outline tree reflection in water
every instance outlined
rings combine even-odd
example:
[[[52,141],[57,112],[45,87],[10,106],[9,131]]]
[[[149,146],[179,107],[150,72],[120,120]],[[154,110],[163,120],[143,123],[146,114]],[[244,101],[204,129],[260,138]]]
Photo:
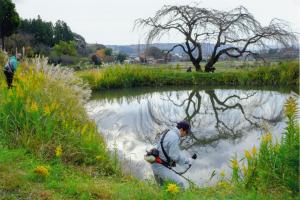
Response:
[[[176,94],[169,92],[166,97],[161,98],[165,103],[162,105],[148,99],[147,108],[148,115],[145,116],[145,111],[141,111],[140,123],[135,123],[140,126],[148,126],[148,128],[141,128],[141,130],[153,130],[150,127],[161,130],[166,127],[173,125],[178,121],[184,119],[190,121],[193,128],[193,133],[182,140],[182,149],[188,149],[194,146],[203,146],[210,145],[214,147],[222,140],[230,140],[233,142],[238,142],[242,137],[244,135],[255,129],[261,130],[262,125],[268,126],[268,124],[273,125],[284,119],[282,107],[280,112],[273,112],[268,119],[263,110],[264,104],[269,103],[268,99],[271,94],[267,95],[253,91],[247,91],[239,92],[237,91],[227,93],[229,94],[221,93],[217,94],[217,90],[207,90],[203,91],[197,90],[193,90],[181,95],[177,92]],[[150,141],[152,137],[148,137],[147,140]],[[180,108],[178,113],[178,109],[174,109],[174,107]],[[212,131],[211,127],[215,127]]]
[[[151,148],[160,132],[167,128],[175,125],[175,123],[183,119],[189,120],[193,128],[193,134],[183,140],[181,146],[191,152],[199,152],[199,157],[186,175],[199,184],[204,184],[212,170],[219,170],[227,166],[228,162],[232,155],[239,152],[238,156],[243,155],[243,150],[259,144],[258,139],[262,133],[261,127],[267,126],[275,136],[279,136],[284,128],[283,104],[288,96],[287,94],[271,91],[247,90],[223,90],[219,89],[211,90],[207,89],[203,90],[179,90],[168,88],[164,90],[146,90],[148,91],[136,89],[125,91],[109,91],[107,95],[101,95],[98,99],[90,101],[87,106],[88,113],[96,122],[100,131],[103,135],[110,149],[118,148],[118,154],[125,163],[128,169],[137,176],[143,178],[151,176],[149,165],[143,159],[145,150]]]

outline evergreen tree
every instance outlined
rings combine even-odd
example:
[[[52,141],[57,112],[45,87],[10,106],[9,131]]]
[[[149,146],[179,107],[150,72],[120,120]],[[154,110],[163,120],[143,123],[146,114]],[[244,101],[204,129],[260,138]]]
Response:
[[[15,4],[10,0],[0,0],[0,35],[2,43],[2,46],[3,50],[5,46],[4,43],[4,38],[11,35],[12,34],[16,31],[20,23],[20,19],[18,14],[15,9]]]
[[[34,43],[37,44],[41,43],[49,47],[52,47],[54,44],[54,39],[53,41],[54,35],[53,24],[50,22],[43,21],[39,15],[37,19],[28,20],[26,19],[21,21],[20,30],[22,32],[29,33],[33,34],[35,39]]]
[[[59,43],[61,41],[70,41],[74,40],[74,36],[70,28],[64,21],[58,20],[55,25],[54,30],[54,40],[55,44]]]

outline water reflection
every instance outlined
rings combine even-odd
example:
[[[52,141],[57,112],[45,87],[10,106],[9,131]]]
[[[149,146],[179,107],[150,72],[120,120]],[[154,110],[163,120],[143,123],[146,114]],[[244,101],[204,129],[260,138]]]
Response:
[[[288,95],[277,92],[269,91],[243,90],[220,90],[222,89],[198,90],[177,90],[157,92],[149,92],[144,94],[134,95],[112,98],[104,98],[92,100],[87,106],[88,112],[98,125],[99,129],[104,135],[107,141],[108,145],[117,147],[121,156],[125,159],[129,170],[135,175],[139,177],[144,178],[151,176],[151,171],[147,163],[143,161],[144,150],[154,144],[159,133],[163,130],[173,125],[180,120],[185,119],[191,122],[193,129],[193,134],[183,139],[181,145],[187,154],[194,152],[199,153],[199,158],[186,176],[191,176],[193,173],[192,179],[199,184],[204,184],[208,180],[210,172],[215,169],[228,168],[227,162],[236,152],[240,158],[244,150],[258,144],[258,139],[260,136],[263,128],[267,128],[278,137],[285,126],[284,122],[283,105]]]

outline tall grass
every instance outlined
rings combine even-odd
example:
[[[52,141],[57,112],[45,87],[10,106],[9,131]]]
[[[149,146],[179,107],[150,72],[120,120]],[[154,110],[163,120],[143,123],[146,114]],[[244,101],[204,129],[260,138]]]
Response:
[[[174,85],[198,85],[202,86],[219,85],[240,86],[238,85],[255,86],[295,86],[299,85],[299,61],[291,61],[289,62],[284,62],[280,63],[276,66],[264,66],[249,70],[241,70],[233,72],[200,73],[195,72],[189,73],[173,70],[166,70],[162,68],[148,68],[144,66],[135,65],[115,66],[99,70],[82,71],[76,74],[88,82],[93,90],[113,88],[124,88],[140,86],[151,86]]]
[[[45,60],[38,59],[28,63],[22,63],[15,75],[13,85],[13,89],[8,90],[4,78],[0,78],[0,133],[1,141],[11,148],[24,148],[29,152],[39,157],[47,160],[51,160],[57,157],[55,151],[59,146],[62,152],[60,158],[62,161],[78,165],[91,165],[96,164],[102,173],[112,174],[116,171],[112,166],[105,144],[101,136],[97,133],[97,129],[95,124],[89,120],[87,115],[83,106],[83,102],[89,98],[90,91],[85,89],[85,85],[76,77],[70,71],[47,66]]]
[[[0,65],[2,68],[5,64],[7,60],[7,55],[2,51],[0,51]]]
[[[101,88],[125,88],[138,86],[157,85],[164,84],[157,82],[162,79],[162,75],[163,71],[160,69],[143,68],[133,65],[135,66],[124,65],[126,66],[118,66],[106,68],[105,70],[96,70],[80,72],[78,73],[80,77],[88,81],[92,89]]]
[[[275,190],[286,190],[298,195],[299,193],[299,125],[297,121],[297,106],[295,98],[290,97],[287,101],[285,107],[285,113],[288,120],[286,129],[280,142],[271,136],[273,135],[267,132],[262,136],[259,150],[257,150],[255,146],[250,150],[246,150],[244,156],[240,164],[236,158],[233,158],[231,162],[232,172],[231,181],[235,184],[244,186],[246,189],[250,190],[255,189],[263,192]]]

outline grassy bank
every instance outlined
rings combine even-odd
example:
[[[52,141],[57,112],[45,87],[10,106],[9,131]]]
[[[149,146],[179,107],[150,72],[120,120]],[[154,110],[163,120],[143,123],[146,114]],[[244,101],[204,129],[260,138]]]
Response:
[[[53,68],[48,68],[43,62],[30,65],[23,64],[14,76],[14,88],[11,90],[7,90],[5,81],[1,79],[0,106],[0,134],[3,143],[12,148],[21,147],[25,149],[36,156],[50,160],[56,157],[55,153],[56,149],[63,149],[64,153],[60,157],[61,161],[79,165],[92,165],[98,163],[101,172],[110,174],[115,172],[112,166],[103,141],[97,132],[95,124],[89,120],[82,103],[89,97],[89,92],[82,89],[85,87],[81,80],[72,75],[71,72]],[[39,69],[34,66],[41,66]]]
[[[116,88],[125,88],[141,86],[156,86],[171,85],[175,86],[184,85],[211,86],[227,85],[228,86],[299,86],[299,61],[291,61],[289,62],[283,62],[275,66],[264,67],[264,66],[249,70],[239,70],[228,72],[202,73],[193,72],[189,73],[175,70],[167,70],[163,68],[150,68],[143,66],[134,65],[116,66],[98,70],[93,70],[78,72],[78,76],[87,81],[93,90]]]
[[[249,190],[242,187],[233,187],[228,184],[224,183],[208,188],[196,189],[192,189],[182,193],[169,194],[165,190],[166,188],[161,189],[152,183],[142,182],[130,177],[120,177],[112,176],[108,177],[98,176],[93,176],[88,168],[71,166],[58,162],[47,162],[38,159],[34,156],[29,154],[23,149],[11,149],[1,146],[0,151],[0,159],[1,163],[0,168],[0,199],[43,199],[80,199],[84,200],[91,199],[122,199],[126,200],[137,199],[188,199],[240,199],[243,197],[243,199],[294,199],[292,195],[283,191],[282,194],[279,190],[275,189],[270,193],[264,194],[253,190]],[[45,176],[38,175],[34,171],[36,166],[46,166],[49,170],[49,175]]]
[[[194,91],[217,90],[221,89],[224,90],[261,90],[274,91],[279,92],[285,94],[290,94],[292,90],[296,92],[295,93],[299,94],[298,88],[294,87],[270,87],[272,86],[264,87],[256,87],[238,86],[233,88],[232,86],[201,86],[203,87],[197,86],[169,86],[153,87],[147,86],[149,87],[124,88],[105,90],[101,90],[101,92],[96,91],[92,93],[91,100],[98,99],[120,99],[125,98],[129,100],[129,99],[133,99],[140,96],[146,95],[150,95],[156,92],[167,92],[174,91],[178,92],[183,91]]]
[[[276,143],[269,133],[263,136],[260,149],[251,150],[250,154],[245,152],[245,164],[233,158],[229,163],[232,167],[232,174],[220,174],[216,175],[219,181],[215,186],[204,188],[193,187],[185,192],[179,192],[177,186],[171,190],[167,185],[161,188],[150,181],[140,181],[124,174],[120,171],[115,158],[111,157],[102,138],[98,133],[94,122],[89,120],[83,106],[89,95],[88,89],[84,83],[70,72],[57,68],[48,67],[43,61],[37,60],[31,64],[23,63],[16,73],[13,90],[7,90],[3,75],[0,76],[0,199],[242,199],[295,199],[299,193],[298,189],[299,159],[299,129],[295,119],[296,107],[295,100],[291,99],[287,104],[286,111],[289,120],[287,129],[282,142]]]

